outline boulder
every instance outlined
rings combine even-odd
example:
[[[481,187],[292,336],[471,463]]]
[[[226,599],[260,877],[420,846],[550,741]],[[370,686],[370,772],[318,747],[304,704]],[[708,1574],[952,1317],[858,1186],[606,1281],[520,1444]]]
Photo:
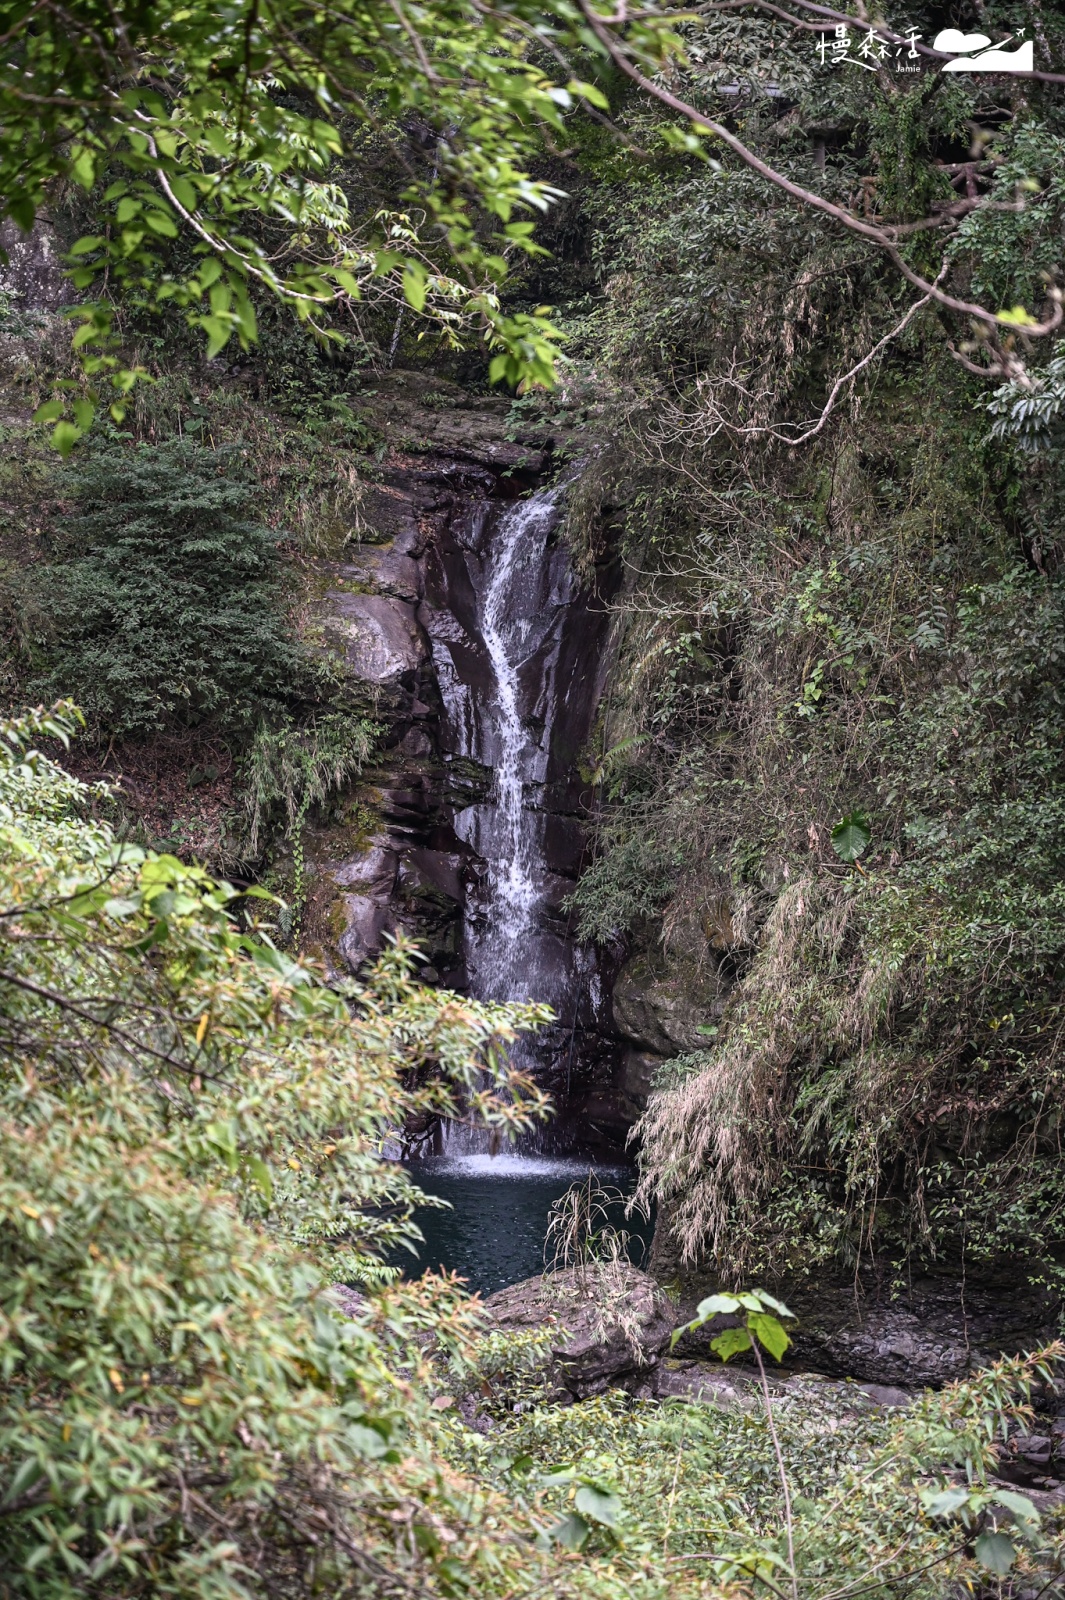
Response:
[[[618,1032],[643,1050],[663,1059],[706,1048],[710,1038],[698,1030],[714,1024],[721,1013],[727,987],[716,964],[709,960],[701,965],[658,952],[639,954],[628,961],[617,978],[613,993],[613,1015]]]
[[[349,969],[354,973],[381,948],[383,933],[395,931],[395,919],[392,912],[392,897],[397,878],[399,855],[386,839],[374,839],[363,855],[335,866],[330,874],[333,884],[342,891],[340,902],[343,907],[343,926],[336,940],[336,948]]]
[[[519,1331],[553,1326],[557,1333],[551,1344],[547,1378],[558,1398],[582,1399],[604,1392],[608,1387],[645,1388],[669,1340],[675,1324],[673,1305],[655,1281],[629,1264],[621,1263],[567,1269],[522,1281],[488,1297],[484,1307],[498,1327]]]
[[[873,1385],[938,1388],[964,1378],[1003,1355],[1039,1348],[1056,1336],[1062,1310],[1058,1297],[1029,1283],[1008,1263],[952,1275],[945,1264],[937,1275],[911,1275],[901,1284],[896,1281],[889,1261],[877,1261],[845,1275],[825,1270],[814,1276],[765,1283],[795,1314],[789,1358],[798,1368]],[[669,1223],[668,1209],[659,1208],[650,1262],[652,1273],[676,1293],[678,1325],[692,1318],[701,1299],[723,1287],[718,1276],[704,1267],[686,1266]],[[715,1319],[678,1342],[679,1356],[701,1357],[729,1319]]]
[[[328,643],[344,659],[354,678],[377,685],[393,685],[428,661],[428,646],[410,603],[394,596],[356,593],[333,589],[326,593],[320,625]]]
[[[0,225],[0,290],[11,296],[23,310],[52,311],[71,303],[77,294],[63,272],[63,248],[50,221],[39,213],[30,232],[26,234],[9,219]]]

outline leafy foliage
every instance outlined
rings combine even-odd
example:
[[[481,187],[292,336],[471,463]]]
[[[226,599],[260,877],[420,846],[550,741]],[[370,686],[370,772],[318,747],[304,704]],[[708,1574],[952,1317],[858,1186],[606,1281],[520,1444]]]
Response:
[[[694,1320],[674,1332],[672,1340],[673,1346],[687,1332],[696,1330],[720,1315],[733,1316],[741,1312],[746,1313],[743,1325],[728,1327],[712,1341],[711,1348],[725,1361],[736,1354],[755,1350],[757,1344],[763,1346],[779,1363],[792,1342],[780,1318],[792,1318],[793,1314],[778,1300],[763,1290],[745,1290],[735,1294],[714,1294],[699,1302]]]
[[[212,719],[234,735],[247,734],[268,707],[276,714],[311,682],[310,668],[291,640],[275,534],[249,517],[251,486],[236,479],[225,455],[176,440],[156,449],[104,449],[85,459],[64,485],[79,509],[58,528],[54,558],[27,570],[24,601],[35,624],[36,692],[69,695],[79,700],[97,733],[122,737],[170,727],[189,727]]]
[[[772,1395],[772,1414],[791,1492],[795,1570],[801,1600],[824,1600],[853,1585],[874,1596],[914,1595],[919,1600],[939,1600],[956,1589],[984,1596],[998,1593],[994,1562],[1007,1552],[981,1542],[995,1532],[1010,1549],[1006,1596],[1059,1583],[1064,1551],[1058,1517],[1041,1518],[1028,1498],[992,1481],[1000,1442],[1010,1428],[1026,1421],[1025,1397],[1055,1363],[1056,1351],[1004,1363],[893,1414],[863,1408],[859,1389],[850,1389],[853,1406],[830,1398],[816,1381]],[[513,1411],[484,1436],[450,1421],[445,1436],[452,1460],[503,1487],[542,1529],[541,1542],[579,1548],[584,1562],[567,1568],[577,1592],[600,1581],[644,1600],[661,1595],[790,1594],[782,1485],[765,1410],[692,1403],[637,1404],[609,1394],[572,1408]]]
[[[1065,955],[1061,902],[1062,502],[1057,356],[988,400],[939,345],[939,332],[859,239],[841,252],[725,156],[716,169],[663,160],[589,187],[582,212],[602,299],[574,301],[566,327],[600,385],[606,443],[588,471],[581,522],[589,547],[608,525],[620,540],[628,572],[610,695],[602,713],[597,857],[571,897],[581,935],[659,957],[688,998],[714,995],[700,1047],[667,1065],[640,1129],[646,1186],[689,1263],[704,1256],[733,1282],[823,1266],[897,1273],[905,1262],[1006,1265],[1042,1283],[1061,1284],[1063,1160],[1055,1122],[1063,1071],[1057,1028]],[[951,247],[951,260],[1006,306],[1030,290],[1029,262],[1060,259],[1061,100],[1044,95],[991,125],[981,85],[926,96],[857,72],[822,72],[806,35],[777,36],[774,23],[713,12],[691,30],[703,77],[685,79],[689,98],[749,73],[732,103],[738,132],[781,172],[841,203],[865,187],[871,209],[914,216],[972,160],[973,182],[996,196],[1025,183],[1033,203],[970,215]],[[625,124],[646,144],[655,116],[634,105]],[[789,112],[755,92],[765,81],[785,84]],[[964,105],[980,137],[958,149]],[[983,27],[1013,15],[989,6]]]
[[[117,845],[107,826],[85,819],[85,789],[33,749],[34,738],[67,736],[75,719],[62,707],[3,726],[0,748],[0,839],[3,885],[0,964],[0,1452],[6,1496],[0,1534],[4,1578],[23,1594],[59,1599],[90,1583],[99,1593],[175,1593],[234,1600],[253,1582],[263,1592],[306,1592],[382,1573],[381,1560],[418,1565],[417,1554],[397,1555],[383,1503],[455,1513],[419,1442],[421,1329],[454,1347],[470,1324],[447,1285],[392,1289],[383,1254],[415,1236],[408,1179],[378,1154],[383,1140],[409,1113],[456,1110],[458,1097],[503,1130],[526,1126],[543,1102],[505,1063],[511,1028],[537,1022],[536,1008],[482,1007],[409,984],[403,950],[391,950],[365,984],[335,993],[238,921],[236,891],[173,859]],[[348,1320],[340,1315],[329,1285],[342,1279],[379,1287]]]
[[[328,12],[291,0],[218,8],[203,4],[126,7],[120,20],[93,0],[72,0],[40,31],[31,6],[18,7],[10,20],[10,50],[0,74],[0,112],[7,134],[0,184],[6,214],[26,231],[56,180],[73,181],[95,197],[96,227],[76,240],[69,255],[76,289],[105,288],[148,306],[178,306],[215,356],[235,334],[245,349],[257,338],[256,296],[277,297],[328,340],[343,338],[329,318],[370,296],[425,315],[455,339],[472,332],[490,347],[492,380],[552,382],[557,333],[543,309],[503,309],[497,292],[510,256],[537,252],[531,219],[557,192],[527,171],[543,130],[563,131],[563,112],[584,98],[605,108],[602,92],[565,71],[556,83],[526,41],[603,51],[581,17],[566,6],[480,6],[461,0],[397,9],[376,0],[349,0]],[[113,353],[112,304],[103,298],[79,308],[75,348],[85,350],[88,375],[113,386],[112,413],[120,420],[140,370]],[[69,391],[45,404],[38,419],[56,422],[55,443],[67,452],[92,420],[94,400]],[[647,13],[633,28],[635,46],[653,60],[669,48],[664,22]],[[399,177],[389,205],[373,204],[372,171],[381,146],[390,151]]]

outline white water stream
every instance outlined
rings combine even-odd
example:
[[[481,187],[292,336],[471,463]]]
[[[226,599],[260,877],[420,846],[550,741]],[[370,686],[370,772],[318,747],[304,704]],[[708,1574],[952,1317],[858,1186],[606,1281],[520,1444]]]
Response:
[[[545,969],[538,946],[537,931],[546,889],[543,856],[544,816],[536,806],[546,775],[558,686],[549,680],[523,686],[520,674],[542,644],[555,619],[540,607],[541,577],[549,540],[557,519],[557,489],[536,493],[507,510],[496,524],[486,562],[480,632],[494,678],[493,704],[480,708],[478,748],[472,753],[494,768],[493,805],[469,807],[456,818],[456,830],[487,862],[481,904],[466,931],[466,957],[473,990],[479,998],[506,1000],[536,999],[558,1005],[566,998],[558,989],[559,974]],[[532,703],[539,715],[528,714]]]

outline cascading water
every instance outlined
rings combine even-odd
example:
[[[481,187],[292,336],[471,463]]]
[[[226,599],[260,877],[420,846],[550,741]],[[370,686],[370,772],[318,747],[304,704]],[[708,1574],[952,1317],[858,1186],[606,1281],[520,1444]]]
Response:
[[[463,951],[469,991],[480,999],[546,1001],[559,1022],[520,1046],[520,1062],[564,1102],[577,1056],[587,1040],[608,1032],[596,956],[572,939],[564,902],[575,881],[584,848],[576,767],[598,696],[605,611],[581,584],[556,533],[565,489],[556,485],[508,505],[488,500],[473,506],[452,530],[453,543],[442,553],[439,588],[425,615],[445,711],[445,732],[452,757],[476,763],[491,774],[490,790],[455,812],[454,828],[475,866],[466,888]],[[450,1148],[466,1134],[453,1129]]]
[[[543,710],[537,724],[522,715],[521,669],[536,654],[548,614],[530,615],[529,598],[538,596],[537,578],[556,519],[557,490],[549,490],[517,504],[499,517],[488,554],[481,617],[482,636],[495,684],[491,703],[482,708],[476,749],[466,752],[494,768],[494,792],[490,805],[469,807],[456,818],[456,831],[487,863],[478,907],[467,919],[465,951],[471,986],[481,999],[562,999],[555,971],[548,972],[538,957],[537,912],[544,908],[546,884],[542,839],[544,817],[534,807],[545,778],[556,696],[551,682],[538,685]]]
[[[575,942],[565,902],[581,869],[585,847],[579,758],[588,740],[601,688],[608,615],[595,589],[580,582],[557,530],[565,487],[536,491],[516,503],[482,499],[453,518],[429,554],[425,602],[418,614],[431,641],[435,674],[443,702],[440,743],[456,777],[453,829],[465,852],[462,954],[468,991],[480,999],[546,1001],[558,1022],[519,1043],[516,1060],[551,1093],[561,1113],[553,1127],[513,1152],[490,1155],[487,1137],[460,1125],[445,1128],[437,1156],[417,1163],[417,1183],[454,1208],[425,1215],[423,1263],[459,1271],[478,1288],[491,1290],[542,1269],[548,1207],[594,1163],[582,1155],[597,1144],[586,1107],[613,1064],[609,1006],[596,952]],[[623,1166],[598,1167],[606,1181],[627,1188],[632,1174]]]

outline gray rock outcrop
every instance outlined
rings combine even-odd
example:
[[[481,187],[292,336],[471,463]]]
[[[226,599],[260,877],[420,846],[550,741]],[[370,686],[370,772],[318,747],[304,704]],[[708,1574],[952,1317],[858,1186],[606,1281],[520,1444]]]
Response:
[[[523,1281],[488,1297],[484,1306],[498,1327],[521,1332],[542,1327],[554,1327],[546,1378],[558,1398],[584,1399],[613,1387],[646,1388],[675,1327],[674,1306],[652,1278],[627,1264],[559,1271]]]
[[[708,1037],[698,1030],[712,1024],[721,1013],[726,987],[714,962],[700,965],[657,951],[632,957],[619,974],[613,990],[613,1016],[618,1031],[641,1050],[663,1059],[707,1047]]]

